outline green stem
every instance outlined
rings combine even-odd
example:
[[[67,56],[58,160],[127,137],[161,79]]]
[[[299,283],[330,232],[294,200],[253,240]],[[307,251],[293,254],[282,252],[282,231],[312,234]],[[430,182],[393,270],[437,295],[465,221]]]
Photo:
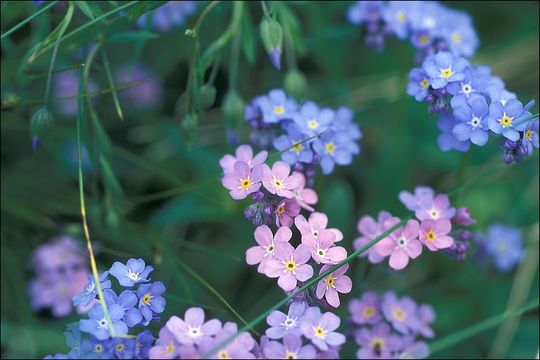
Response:
[[[531,310],[538,308],[540,299],[536,298],[519,308],[515,308],[505,311],[505,312],[484,320],[460,331],[433,342],[429,345],[431,354],[433,354],[458,343],[476,335],[497,325],[507,320],[521,315]]]
[[[220,3],[220,1],[212,1],[202,12],[193,28],[186,31],[186,34],[195,38],[198,36],[198,32],[207,15],[209,14],[212,9]]]
[[[16,25],[1,35],[0,40],[2,40],[25,25],[33,19],[38,16],[50,9],[50,8],[55,5],[60,1],[52,1],[52,2],[48,4],[36,12],[20,22]]]
[[[109,63],[108,56],[104,45],[101,52],[101,53],[108,82],[110,87],[114,90],[115,86],[110,65]],[[116,91],[112,91],[113,102],[116,110],[117,114],[121,121],[125,120],[124,119],[123,113],[118,96]]]
[[[56,74],[59,73],[78,69],[85,66],[85,64],[83,63],[65,67],[55,70],[52,71],[52,74]],[[47,72],[43,72],[30,74],[27,75],[28,79],[38,79],[49,75],[49,74],[48,70]]]

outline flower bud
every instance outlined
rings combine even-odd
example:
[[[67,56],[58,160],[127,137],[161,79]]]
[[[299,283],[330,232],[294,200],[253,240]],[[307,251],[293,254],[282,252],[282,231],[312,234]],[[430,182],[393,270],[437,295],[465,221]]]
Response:
[[[296,99],[299,100],[303,98],[306,94],[307,84],[306,78],[304,76],[300,71],[296,70],[292,70],[287,73],[285,77],[284,82],[285,91]]]
[[[205,84],[199,88],[199,102],[201,110],[205,111],[209,109],[214,104],[216,97],[216,89],[213,85]]]
[[[198,115],[193,113],[187,113],[183,118],[181,122],[181,127],[188,137],[189,138],[193,137],[197,129],[198,125]]]
[[[271,61],[274,67],[279,70],[281,65],[281,59],[283,36],[283,31],[280,24],[274,19],[267,17],[261,21],[260,28],[260,32],[264,47],[269,55]]]
[[[41,143],[41,139],[49,130],[53,123],[53,118],[51,114],[45,106],[35,112],[30,121],[30,136],[32,140],[32,147],[36,150],[38,149]]]
[[[239,96],[237,92],[233,90],[229,90],[225,96],[223,101],[222,110],[225,122],[227,129],[227,135],[229,141],[234,143],[238,136],[237,137],[238,130],[242,124],[244,120],[244,108],[245,104],[241,97]]]

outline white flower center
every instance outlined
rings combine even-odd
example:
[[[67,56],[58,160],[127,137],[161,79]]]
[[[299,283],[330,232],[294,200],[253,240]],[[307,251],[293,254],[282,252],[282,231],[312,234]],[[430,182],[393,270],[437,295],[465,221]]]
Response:
[[[107,328],[108,323],[106,319],[104,318],[102,318],[102,319],[98,321],[98,326],[101,328]]]
[[[292,318],[288,316],[286,316],[286,318],[283,323],[280,324],[285,327],[288,330],[292,328],[296,327],[296,318]]]
[[[399,248],[403,248],[407,246],[407,239],[402,236],[397,240],[397,245]]]
[[[187,336],[188,336],[195,339],[196,338],[200,337],[202,334],[200,327],[189,327],[187,332]]]
[[[470,120],[470,125],[474,128],[479,127],[481,123],[481,119],[475,116]]]
[[[473,89],[470,83],[467,83],[462,85],[462,91],[467,97],[473,90]]]
[[[141,280],[140,279],[139,272],[138,272],[135,273],[130,270],[132,269],[128,270],[128,274],[127,274],[129,278],[135,281]]]

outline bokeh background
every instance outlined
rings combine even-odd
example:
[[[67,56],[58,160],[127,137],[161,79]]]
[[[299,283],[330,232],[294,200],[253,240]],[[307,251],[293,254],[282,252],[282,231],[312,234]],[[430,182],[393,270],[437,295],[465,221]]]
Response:
[[[400,216],[406,213],[396,194],[425,183],[442,193],[466,182],[468,186],[451,199],[456,206],[468,206],[477,222],[473,229],[481,231],[495,221],[521,228],[528,256],[518,269],[505,274],[476,263],[471,258],[459,263],[440,254],[425,254],[402,272],[394,272],[385,265],[369,266],[366,260],[357,260],[352,265],[353,292],[344,298],[343,304],[367,290],[393,290],[435,307],[438,317],[433,327],[440,338],[505,310],[511,297],[524,300],[538,296],[538,152],[519,165],[503,166],[496,140],[483,148],[473,147],[468,154],[440,152],[436,144],[436,117],[405,93],[408,71],[413,67],[414,50],[409,43],[391,39],[381,54],[365,47],[358,29],[345,21],[345,12],[350,2],[294,2],[288,5],[300,20],[304,49],[296,54],[299,68],[307,79],[306,97],[330,107],[350,106],[363,133],[362,152],[349,167],[338,167],[331,176],[318,175],[314,186],[320,197],[319,210],[328,213],[330,224],[345,233],[344,245],[351,251],[359,217],[385,209]],[[110,92],[95,97],[97,115],[112,145],[100,163],[101,140],[90,130],[83,139],[89,154],[85,174],[88,215],[99,268],[106,269],[116,260],[125,262],[129,257],[142,257],[156,268],[152,278],[166,283],[168,302],[163,320],[196,304],[222,320],[238,321],[210,291],[173,262],[176,257],[192,268],[249,321],[283,297],[274,280],[263,277],[244,262],[244,251],[253,244],[253,227],[241,214],[250,201],[233,201],[219,182],[219,158],[235,149],[228,143],[220,105],[228,87],[229,46],[223,50],[215,81],[218,96],[213,107],[201,116],[194,138],[187,140],[174,108],[185,89],[193,42],[182,33],[196,22],[197,13],[183,25],[146,41],[125,41],[107,45],[112,70],[131,63],[135,57],[156,75],[162,95],[154,109],[138,109],[135,103],[120,99],[126,120],[119,121]],[[54,124],[38,152],[32,150],[29,134],[29,119],[42,102],[50,54],[39,58],[29,69],[19,72],[21,58],[36,41],[44,38],[65,14],[61,4],[2,41],[1,177],[1,357],[38,357],[66,350],[63,333],[66,323],[78,321],[78,314],[57,320],[45,311],[33,313],[28,296],[28,283],[33,275],[30,260],[32,250],[52,237],[67,233],[82,240],[75,154],[76,119],[61,114],[62,100],[53,105]],[[467,2],[446,2],[449,7],[465,10],[471,14],[482,45],[470,61],[489,65],[523,101],[539,98],[538,2]],[[538,311],[533,311],[512,326],[495,327],[433,356],[457,358],[486,357],[501,338],[509,343],[500,356],[533,358],[538,348]],[[274,71],[256,33],[256,58],[252,65],[241,57],[236,90],[246,102],[282,85],[286,71]],[[89,27],[60,46],[57,68],[81,63],[76,51],[96,41],[96,27]],[[232,3],[221,3],[208,15],[200,34],[203,48],[220,35],[230,21]],[[33,2],[1,2],[2,33],[37,10]],[[127,18],[101,25],[112,35],[135,29]],[[90,75],[100,89],[108,87],[103,66],[98,61]],[[247,4],[255,29],[262,16],[259,3]],[[78,11],[70,29],[89,21]],[[341,356],[353,356],[357,347],[352,343],[344,347]],[[345,324],[346,305],[337,311]],[[248,126],[243,126],[242,139],[246,139]]]

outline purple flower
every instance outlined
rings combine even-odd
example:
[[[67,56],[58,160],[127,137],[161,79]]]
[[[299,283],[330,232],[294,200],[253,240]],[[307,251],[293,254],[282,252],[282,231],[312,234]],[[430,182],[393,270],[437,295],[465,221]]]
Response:
[[[269,359],[314,359],[316,352],[315,348],[311,345],[302,346],[302,342],[301,337],[290,334],[286,334],[283,339],[283,344],[275,341],[271,341],[264,347],[264,355]]]
[[[312,237],[315,239],[317,239],[322,230],[327,230],[331,232],[335,235],[335,242],[339,242],[343,239],[343,235],[339,229],[334,228],[330,228],[326,229],[328,222],[328,218],[326,214],[317,212],[311,213],[307,221],[304,216],[300,215],[295,218],[295,224],[298,229],[301,233],[302,237],[302,242],[306,242],[306,237]]]
[[[316,204],[318,201],[318,197],[315,191],[312,189],[305,188],[305,176],[301,173],[294,172],[300,176],[301,180],[299,183],[297,188],[293,190],[295,200],[301,207],[309,211],[314,211],[314,208],[310,206]]]
[[[427,219],[422,222],[420,228],[420,241],[431,251],[435,251],[448,248],[452,246],[454,242],[453,238],[448,235],[452,228],[451,223],[449,220],[442,218],[437,220]]]
[[[159,336],[154,346],[150,348],[149,353],[149,359],[173,359],[177,357],[179,344],[178,344],[174,335],[169,331],[167,327],[163,327],[159,332]]]
[[[102,304],[97,303],[88,312],[89,319],[84,319],[80,320],[80,330],[91,334],[99,340],[104,340],[109,338],[111,334],[109,332],[109,323],[105,316],[102,308]],[[113,304],[107,307],[112,324],[110,324],[114,330],[115,335],[122,335],[127,334],[128,330],[127,326],[122,320],[124,313],[122,306],[118,304]]]
[[[292,236],[292,232],[289,227],[285,226],[280,227],[276,232],[275,237],[267,225],[262,225],[257,227],[254,233],[254,237],[258,245],[250,248],[246,252],[246,263],[250,265],[259,264],[258,271],[260,273],[265,273],[265,268],[266,264],[269,260],[274,259],[275,245],[278,242],[289,242]]]
[[[407,86],[407,92],[410,96],[414,96],[417,101],[421,101],[424,100],[428,93],[430,83],[429,81],[429,77],[425,71],[421,68],[413,68],[409,73],[409,82]]]
[[[454,216],[451,220],[453,224],[458,225],[464,226],[468,226],[472,225],[476,223],[476,220],[475,220],[471,217],[469,209],[465,207],[461,207],[463,208],[458,208],[455,215]]]
[[[195,13],[197,8],[196,1],[170,1],[151,12],[144,14],[137,19],[137,25],[140,27],[144,27],[149,21],[153,28],[159,31],[164,32],[170,31],[172,29],[183,24],[188,17]]]
[[[529,121],[524,129],[523,133],[522,142],[523,146],[527,149],[528,154],[531,155],[534,148],[539,149],[539,137],[538,133],[539,129],[539,118],[537,117]]]
[[[308,136],[300,132],[294,123],[291,123],[286,126],[287,135],[283,135],[275,139],[273,142],[274,147],[279,151],[283,151],[281,155],[282,160],[291,165],[293,165],[298,162],[311,163],[313,159],[313,151],[311,150],[310,143],[305,141],[308,137]]]
[[[416,303],[408,297],[404,297],[399,300],[394,292],[388,292],[384,294],[382,304],[382,311],[386,320],[390,322],[395,329],[402,334],[406,334],[417,329],[418,328],[417,309]]]
[[[229,173],[234,172],[234,166],[237,161],[245,162],[251,170],[252,169],[262,164],[266,161],[268,153],[264,151],[259,152],[257,155],[253,156],[253,151],[250,145],[241,145],[236,149],[235,156],[227,154],[220,159],[219,163],[223,170],[225,175]]]
[[[331,131],[323,134],[313,142],[313,149],[318,154],[321,159],[321,167],[325,175],[330,174],[333,170],[336,163],[339,165],[348,165],[352,163],[353,155],[349,146],[350,138],[346,132],[340,132],[336,133]]]
[[[147,282],[151,279],[147,279],[148,275],[153,271],[153,267],[149,265],[145,267],[145,263],[143,259],[129,259],[125,265],[119,262],[114,262],[110,270],[110,274],[116,278],[119,282],[121,286],[127,287],[131,287],[138,283]]]
[[[417,315],[419,320],[419,326],[418,333],[425,337],[429,338],[433,338],[435,334],[433,330],[429,325],[435,320],[436,316],[435,312],[432,306],[426,304],[422,304],[418,307],[418,311]]]
[[[338,346],[344,344],[346,339],[344,335],[334,331],[340,326],[340,319],[335,314],[328,312],[321,314],[320,308],[314,307],[310,307],[305,312],[301,326],[302,333],[307,338],[311,340],[313,344],[321,350],[325,351],[329,349],[329,346]]]
[[[296,286],[298,281],[305,282],[313,276],[313,269],[310,265],[306,264],[310,258],[310,253],[308,247],[305,245],[301,244],[295,249],[292,245],[287,242],[279,242],[275,244],[274,259],[270,259],[266,264],[265,269],[265,274],[272,279],[278,277],[278,285],[285,291],[292,291]]]
[[[437,139],[437,143],[439,147],[442,151],[459,150],[457,151],[465,152],[469,150],[470,146],[470,141],[460,141],[456,139],[452,132],[454,127],[459,123],[453,116],[449,115],[442,115],[437,122],[437,126],[441,132]]]
[[[411,211],[415,211],[420,208],[422,203],[430,201],[434,198],[435,194],[432,188],[425,186],[419,186],[415,188],[414,194],[406,191],[401,191],[398,196],[400,201],[405,205],[407,209]]]
[[[273,165],[271,170],[266,164],[263,164],[263,179],[262,177],[263,186],[272,194],[276,194],[279,196],[287,198],[293,198],[294,196],[293,190],[295,190],[301,182],[301,177],[296,173],[290,175],[290,167],[287,163],[280,161],[276,161]]]
[[[310,136],[315,136],[320,134],[329,129],[334,119],[334,113],[331,109],[327,108],[320,109],[314,102],[306,101],[301,107],[294,117],[294,121],[301,133]]]
[[[351,314],[351,318],[352,322],[358,325],[370,324],[371,325],[375,324],[379,322],[381,318],[381,313],[379,301],[377,294],[374,292],[365,292],[360,299],[354,299],[350,301],[348,307]]]
[[[249,165],[242,161],[237,161],[233,167],[234,170],[225,174],[221,181],[224,187],[231,191],[229,193],[233,199],[238,200],[244,199],[249,195],[259,190],[261,186],[261,182],[263,175],[263,166],[259,165],[251,169]]]
[[[113,338],[111,342],[111,347],[113,352],[114,358],[119,359],[133,359],[135,351],[135,340],[127,338]]]
[[[520,136],[519,131],[523,131],[526,126],[526,122],[522,121],[528,116],[524,112],[523,106],[518,100],[512,99],[507,102],[504,105],[500,102],[493,102],[490,104],[488,122],[490,130],[497,134],[501,134],[506,138],[513,141],[519,140]]]
[[[116,84],[120,85],[133,84],[127,88],[120,91],[120,95],[123,102],[130,104],[125,108],[134,110],[147,109],[155,109],[160,106],[163,98],[163,90],[161,81],[154,73],[151,69],[141,64],[137,64],[134,66],[128,65],[124,65],[116,71],[115,76]]]
[[[347,252],[345,248],[340,246],[334,246],[335,240],[335,233],[328,230],[322,230],[316,238],[310,234],[302,237],[302,243],[308,247],[312,257],[317,264],[336,264],[347,257]]]
[[[390,213],[385,211],[380,211],[377,221],[368,215],[361,217],[357,224],[357,229],[362,236],[358,237],[353,244],[354,249],[357,250],[366,245],[384,232],[384,222],[392,217]],[[369,261],[372,263],[380,263],[385,258],[376,252],[373,246],[360,256],[363,257],[368,256]]]
[[[67,71],[58,73],[53,77],[54,83],[53,92],[54,90],[54,96],[57,100],[55,106],[58,112],[64,116],[69,117],[75,117],[77,113],[77,99],[58,99],[61,98],[77,96],[79,89],[79,81],[80,77],[78,71],[74,70],[72,71]],[[98,87],[95,81],[89,78],[88,83],[88,92],[92,93],[97,91]]]
[[[370,329],[365,326],[354,332],[355,341],[360,347],[357,353],[357,357],[360,359],[387,359],[392,358],[393,352],[400,348],[401,344],[399,336],[392,334],[390,326],[383,322],[382,322],[375,325]]]
[[[83,266],[85,262],[79,242],[70,236],[60,236],[62,237],[53,238],[48,242],[39,246],[34,252],[32,256],[33,264],[36,270],[41,273],[56,272],[62,268],[78,268]]]
[[[397,357],[401,359],[423,359],[429,357],[429,347],[425,342],[421,341],[416,341],[414,336],[410,335],[406,335],[401,338],[401,348],[396,354]]]
[[[436,220],[441,219],[445,219],[449,220],[455,215],[456,211],[451,205],[448,196],[445,194],[439,194],[431,199],[427,198],[419,203],[419,207],[415,210],[415,214],[418,220],[422,221],[428,219]]]
[[[384,1],[357,1],[347,10],[347,18],[349,22],[356,25],[360,25],[364,23],[370,23],[377,22],[381,18],[383,9]]]
[[[396,270],[401,270],[407,266],[410,258],[414,259],[420,255],[422,251],[422,244],[418,241],[419,227],[419,223],[415,220],[409,220],[405,225],[397,229],[375,245],[375,249],[382,257],[390,256],[389,261],[389,266]],[[388,229],[400,222],[400,219],[396,217],[392,217],[384,223],[385,228]]]
[[[522,261],[525,254],[522,243],[522,236],[519,229],[506,226],[502,224],[496,223],[488,227],[485,246],[488,254],[492,256],[496,267],[502,271],[508,271],[515,267],[515,265]]]
[[[142,315],[139,310],[135,307],[137,304],[137,297],[133,291],[129,290],[123,291],[118,297],[113,290],[107,288],[104,292],[104,297],[108,308],[114,304],[120,305],[123,311],[123,315],[122,319],[128,327],[132,327],[138,325],[142,319]]]
[[[203,309],[195,307],[194,308],[190,308],[185,312],[184,319],[182,319],[177,316],[173,316],[166,322],[166,327],[180,344],[188,345],[199,344],[204,340],[209,338],[221,330],[221,322],[216,319],[212,319],[205,322],[205,315]]]
[[[88,282],[85,286],[83,290],[78,294],[73,297],[73,306],[85,306],[89,305],[93,301],[94,301],[97,295],[97,289],[95,281],[93,275],[88,275]],[[105,271],[99,275],[99,280],[102,290],[107,289],[111,287],[111,281],[107,279],[109,272]]]
[[[283,199],[278,205],[276,211],[276,227],[281,225],[286,226],[290,228],[293,223],[294,218],[300,213],[301,208],[299,204],[297,203],[295,199]]]
[[[149,351],[152,346],[154,339],[152,334],[149,330],[145,330],[138,334],[135,341],[135,357],[139,359],[147,359],[149,355]]]
[[[294,301],[289,306],[287,315],[280,311],[276,310],[269,314],[266,320],[271,327],[266,330],[266,336],[271,339],[280,339],[287,334],[291,334],[296,336],[300,336],[301,332],[299,327],[302,321],[302,317],[307,307],[305,302],[301,301]]]
[[[214,359],[254,359],[255,357],[251,351],[255,346],[255,341],[250,334],[245,332],[237,336],[235,340],[224,347],[218,350],[210,357]],[[237,326],[233,323],[226,323],[220,331],[216,334],[214,338],[208,337],[200,344],[199,350],[202,356],[203,355],[213,350],[226,340],[237,333]]]
[[[328,304],[336,308],[340,306],[340,302],[338,293],[343,293],[345,294],[350,292],[352,288],[352,280],[348,276],[344,275],[349,267],[347,263],[334,271],[325,278],[319,281],[317,285],[316,292],[317,298],[322,299],[324,296]],[[330,269],[331,265],[324,265],[319,272],[319,275]]]
[[[448,52],[440,52],[435,55],[429,56],[423,64],[423,68],[430,78],[430,84],[433,89],[439,89],[444,87],[450,83],[460,81],[465,78],[464,69],[467,67],[468,63],[464,58],[456,57]]]
[[[266,123],[276,123],[285,119],[292,119],[298,107],[296,103],[292,98],[288,97],[282,89],[274,89],[269,92],[267,96],[261,96],[257,98],[257,104],[262,114],[263,121]]]
[[[142,323],[144,326],[148,325],[154,316],[163,312],[166,304],[166,300],[161,296],[165,291],[165,287],[163,283],[159,281],[149,284],[144,284],[140,285],[137,291],[137,295],[139,299],[139,309],[144,319]]]

